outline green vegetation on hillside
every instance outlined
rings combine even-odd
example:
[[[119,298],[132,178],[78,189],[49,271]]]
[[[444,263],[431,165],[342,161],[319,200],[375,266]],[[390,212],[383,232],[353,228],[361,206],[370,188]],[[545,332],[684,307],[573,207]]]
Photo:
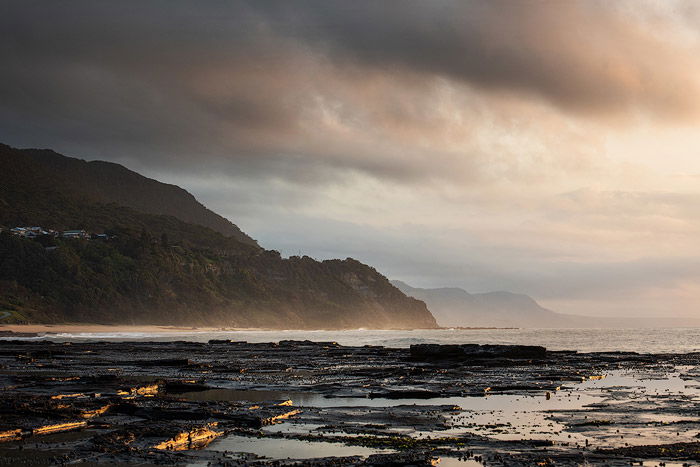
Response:
[[[373,268],[351,259],[320,262],[308,257],[282,258],[278,252],[265,250],[253,243],[240,241],[204,226],[185,222],[173,216],[148,214],[123,206],[101,203],[65,185],[53,183],[49,173],[19,151],[0,151],[1,172],[0,197],[0,227],[6,227],[0,235],[0,311],[11,312],[16,319],[32,322],[83,322],[139,324],[174,324],[282,328],[395,328],[436,327],[435,320],[422,302],[405,296]],[[109,234],[109,240],[90,240],[39,237],[33,240],[12,235],[6,229],[16,226],[37,226],[55,230],[78,229]]]
[[[422,303],[405,297],[374,270],[354,260],[319,262],[307,257],[284,259],[275,251],[260,251],[237,255],[217,253],[207,249],[194,249],[168,243],[145,232],[137,235],[127,230],[113,229],[109,233],[117,236],[110,240],[88,240],[56,239],[57,249],[46,249],[40,241],[21,238],[6,233],[0,234],[0,284],[3,291],[0,308],[19,311],[33,321],[56,321],[146,324],[184,324],[280,328],[415,327],[432,327],[434,322]]]
[[[196,200],[191,194],[179,187],[147,178],[120,165],[102,161],[89,162],[64,156],[50,150],[26,149],[19,150],[0,144],[0,171],[3,175],[3,191],[32,199],[31,206],[35,208],[36,197],[41,196],[50,201],[57,196],[55,202],[41,203],[45,211],[61,210],[66,214],[65,197],[60,195],[68,193],[92,204],[123,206],[142,213],[175,217],[184,222],[202,226],[251,246],[257,246],[256,242],[228,220],[209,210]],[[18,206],[11,203],[5,206],[17,210]]]

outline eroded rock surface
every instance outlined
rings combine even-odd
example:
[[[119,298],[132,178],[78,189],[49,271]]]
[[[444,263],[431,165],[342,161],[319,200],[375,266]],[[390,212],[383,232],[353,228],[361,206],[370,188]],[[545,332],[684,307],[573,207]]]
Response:
[[[405,350],[375,346],[349,347],[332,342],[289,341],[264,344],[217,340],[207,343],[181,342],[117,342],[69,343],[26,341],[0,342],[0,456],[11,465],[48,465],[66,463],[168,464],[187,465],[432,465],[442,456],[444,465],[462,458],[466,465],[573,465],[588,464],[625,465],[643,459],[690,461],[697,458],[700,423],[696,407],[700,374],[700,355],[643,355],[631,353],[603,353],[549,352],[538,346],[418,345]]]

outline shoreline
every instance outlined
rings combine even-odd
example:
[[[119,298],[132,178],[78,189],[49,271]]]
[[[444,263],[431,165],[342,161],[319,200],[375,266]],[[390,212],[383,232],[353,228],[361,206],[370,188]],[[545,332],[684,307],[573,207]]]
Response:
[[[0,324],[0,333],[25,333],[48,334],[80,334],[85,333],[89,334],[110,333],[152,333],[185,334],[194,332],[201,333],[232,332],[280,332],[284,331],[297,332],[332,332],[357,331],[361,329],[287,329],[265,328],[244,328],[224,327],[202,326],[150,325],[91,324],[81,323],[65,323],[61,324]],[[507,327],[442,327],[429,330],[512,330],[521,328]],[[361,330],[372,331],[422,331],[423,329],[368,329]]]

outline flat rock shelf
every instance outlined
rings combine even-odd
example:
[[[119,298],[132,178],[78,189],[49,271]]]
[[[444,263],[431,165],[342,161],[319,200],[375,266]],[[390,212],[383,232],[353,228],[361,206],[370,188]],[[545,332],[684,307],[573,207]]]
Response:
[[[659,465],[695,465],[700,459],[700,365],[700,354],[578,353],[574,351],[550,351],[538,346],[416,345],[408,349],[373,346],[342,346],[334,342],[286,341],[259,344],[216,339],[209,342],[59,342],[10,340],[0,342],[0,458],[5,465],[105,464],[140,465],[438,465],[449,466],[510,465]]]

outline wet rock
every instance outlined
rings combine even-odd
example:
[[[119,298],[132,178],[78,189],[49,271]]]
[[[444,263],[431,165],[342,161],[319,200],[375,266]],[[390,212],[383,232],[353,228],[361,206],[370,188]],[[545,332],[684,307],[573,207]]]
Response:
[[[152,396],[157,394],[160,390],[160,383],[154,383],[146,385],[127,388],[118,390],[117,394],[123,396]]]
[[[134,365],[145,367],[155,366],[170,367],[178,367],[187,366],[192,363],[189,359],[181,358],[165,358],[167,359],[149,360],[139,360],[134,362]]]
[[[190,392],[195,392],[209,390],[214,388],[201,382],[195,381],[167,381],[164,386],[166,393],[175,394]]]
[[[423,467],[439,465],[440,460],[429,453],[421,452],[407,452],[409,453],[377,454],[371,455],[360,465],[371,466],[385,466],[389,467],[410,466]]]
[[[134,416],[150,420],[155,420],[159,421],[166,420],[206,420],[210,418],[210,412],[205,409],[186,407],[167,408],[159,407],[138,407],[132,414]]]
[[[210,345],[217,345],[244,346],[249,345],[249,343],[245,341],[235,341],[228,339],[212,339],[208,341],[209,346]]]
[[[333,347],[337,348],[341,346],[338,343],[333,341],[320,341],[316,342],[308,340],[301,341],[297,340],[282,340],[279,342],[279,346],[288,347]]]
[[[71,421],[69,422],[46,425],[40,426],[32,429],[31,432],[34,435],[41,435],[61,432],[74,430],[86,427],[88,422],[82,421]]]
[[[206,425],[197,427],[178,433],[171,438],[156,444],[153,447],[154,449],[176,451],[194,449],[199,449],[205,446],[218,437],[225,433],[220,430],[216,430],[218,423],[214,422]]]
[[[38,333],[30,332],[18,332],[7,330],[0,330],[0,337],[7,338],[23,338],[38,337],[39,335]]]
[[[490,359],[543,359],[547,357],[547,352],[545,348],[540,346],[512,345],[485,345],[471,344],[451,345],[429,344],[415,344],[410,346],[410,355],[413,360],[433,362],[438,361],[464,361]]]
[[[615,399],[569,411],[556,409],[566,392],[574,400],[576,391],[556,391],[564,382],[596,379],[618,368],[657,368],[660,378],[676,365],[700,379],[700,354],[647,355],[603,353],[550,352],[528,346],[415,346],[411,349],[340,346],[332,342],[284,341],[279,344],[216,340],[209,344],[186,342],[76,342],[70,345],[52,342],[0,341],[0,442],[2,459],[28,459],[15,454],[50,452],[61,457],[46,463],[157,464],[268,465],[430,465],[435,459],[420,452],[473,459],[484,455],[488,465],[522,466],[548,462],[571,467],[587,462],[626,465],[642,451],[598,453],[592,448],[610,440],[620,443],[639,441],[625,431],[650,429],[660,436],[696,441],[697,425],[694,398],[662,391],[642,397],[632,388],[615,388]],[[395,451],[385,456],[275,460],[207,450],[194,452],[201,429],[218,432],[319,441]],[[466,400],[438,406],[430,403],[433,397],[480,396],[474,405],[494,403],[500,397],[547,410],[547,421],[539,421],[533,433],[516,441],[503,441],[494,437],[517,434],[514,419],[482,421]],[[556,441],[550,423],[558,423],[577,439]],[[695,443],[668,449],[669,456],[692,456]],[[61,425],[67,430],[33,436],[32,429]],[[653,459],[661,450],[648,449],[645,459]],[[419,405],[402,399],[425,399]],[[201,430],[204,441],[212,434]],[[581,437],[592,440],[586,448]],[[611,424],[592,423],[611,419]],[[604,381],[587,386],[606,385]]]
[[[11,441],[19,439],[21,437],[22,431],[21,429],[10,429],[8,430],[0,430],[0,442],[5,441]]]
[[[597,453],[611,456],[621,456],[637,458],[671,458],[681,460],[689,460],[700,461],[700,442],[692,442],[690,443],[681,443],[635,446],[624,447],[615,449],[598,450]]]

